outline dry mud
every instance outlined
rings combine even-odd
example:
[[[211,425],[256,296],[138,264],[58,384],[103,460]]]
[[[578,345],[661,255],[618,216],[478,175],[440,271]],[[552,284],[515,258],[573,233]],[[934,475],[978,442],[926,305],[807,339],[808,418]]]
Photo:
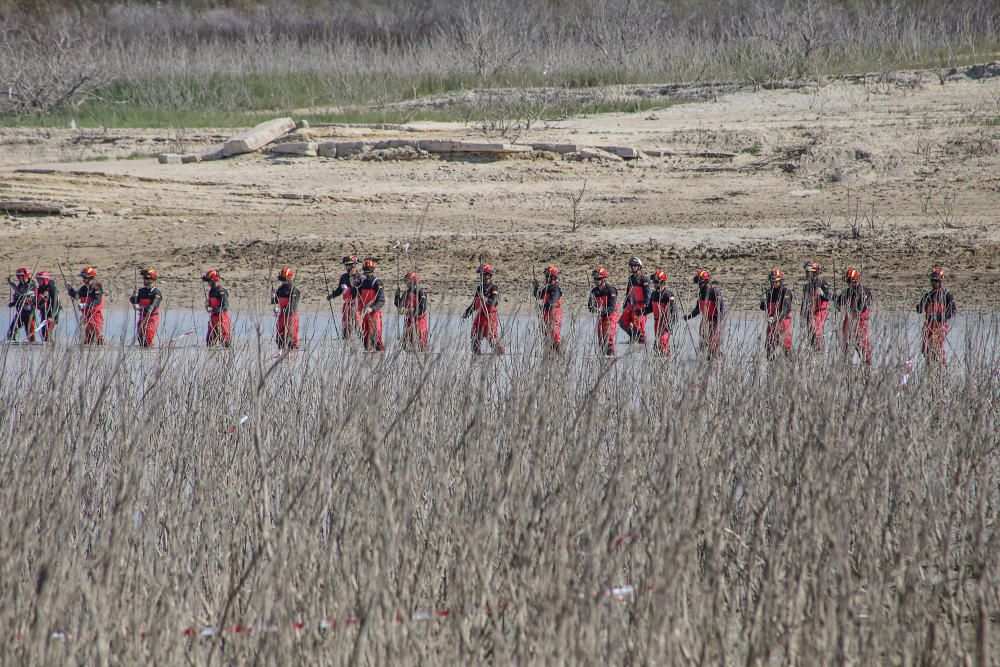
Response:
[[[561,267],[569,299],[583,298],[590,266],[607,264],[616,282],[624,283],[626,259],[633,254],[662,269],[686,295],[693,291],[689,278],[696,268],[708,268],[733,295],[752,295],[772,265],[798,278],[803,260],[816,257],[828,269],[861,266],[883,305],[900,310],[916,300],[932,264],[944,265],[964,310],[1000,310],[1000,224],[1000,78],[957,77],[942,84],[935,74],[918,74],[886,80],[846,79],[790,89],[734,91],[657,111],[564,119],[533,129],[518,141],[631,146],[668,155],[623,162],[572,160],[542,151],[504,160],[432,158],[402,161],[387,153],[372,159],[277,158],[260,153],[212,162],[168,166],[136,155],[207,148],[238,130],[42,130],[13,128],[0,131],[0,200],[34,199],[81,207],[73,216],[0,215],[1,258],[11,266],[34,263],[42,267],[96,265],[117,292],[131,290],[134,266],[152,264],[161,272],[164,292],[183,303],[199,298],[201,271],[217,265],[236,292],[249,293],[266,285],[272,255],[298,269],[308,304],[322,303],[323,267],[335,281],[340,257],[348,253],[380,256],[388,283],[393,283],[397,260],[387,246],[397,239],[411,248],[398,262],[403,270],[417,266],[434,294],[465,293],[481,252],[497,265],[509,299],[525,299],[532,272],[551,262]],[[400,128],[319,127],[300,133],[321,140],[330,137],[385,138],[406,137],[485,140],[479,128],[460,124],[420,123]],[[571,194],[583,189],[579,230],[571,231]],[[736,154],[732,159],[699,157],[720,151]]]

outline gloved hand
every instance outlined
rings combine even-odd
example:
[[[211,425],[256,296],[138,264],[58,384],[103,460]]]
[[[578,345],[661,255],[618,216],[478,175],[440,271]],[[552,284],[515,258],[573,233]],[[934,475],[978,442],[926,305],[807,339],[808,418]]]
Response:
[[[275,306],[273,309],[274,314],[276,315],[280,314],[281,310],[279,307]]]
[[[470,313],[467,311],[462,314],[461,319],[464,320],[468,319]]]
[[[537,279],[533,278],[533,287],[535,292],[536,292],[540,289],[540,285]]]
[[[588,306],[588,308],[591,313],[595,313],[597,312],[597,308],[594,306]]]
[[[778,318],[771,316],[773,317],[768,317],[768,321],[767,319],[769,325],[773,325],[776,323],[777,319]]]
[[[332,293],[331,293],[327,295],[326,299],[329,301],[334,299],[335,298]]]
[[[373,309],[370,307],[365,307],[362,312],[363,315],[368,315],[372,313]]]
[[[693,317],[689,314],[685,314],[683,317],[684,322],[685,321],[689,321]]]

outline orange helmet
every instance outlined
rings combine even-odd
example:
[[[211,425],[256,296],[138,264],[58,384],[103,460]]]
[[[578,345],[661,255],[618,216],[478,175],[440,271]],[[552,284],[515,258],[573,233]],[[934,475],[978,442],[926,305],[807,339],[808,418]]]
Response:
[[[488,264],[484,264],[476,270],[477,272],[486,275],[494,275],[496,271],[492,265]]]
[[[143,278],[151,280],[156,280],[158,277],[158,273],[151,267],[146,267],[140,271],[140,274]]]
[[[558,270],[555,266],[547,266],[543,269],[543,273],[548,277],[558,277]]]
[[[292,268],[286,266],[281,269],[279,273],[279,279],[284,280],[291,280],[295,278],[295,274]]]
[[[80,277],[85,278],[96,278],[96,270],[91,266],[85,266],[80,272]]]
[[[404,279],[410,280],[415,283],[419,282],[422,278],[415,272],[407,272],[404,277]]]
[[[27,280],[31,278],[31,274],[30,270],[26,267],[21,267],[17,268],[15,273],[18,278],[23,278]]]
[[[805,272],[809,273],[810,272],[821,273],[822,271],[821,265],[818,262],[810,260],[810,261],[805,262],[804,267]]]
[[[769,272],[768,279],[770,282],[774,283],[782,281],[784,276],[782,272],[777,268],[771,268],[773,269]]]
[[[202,277],[202,281],[207,282],[214,282],[220,280],[220,275],[217,269],[209,269]]]
[[[363,271],[368,272],[373,272],[376,268],[376,264],[375,260],[371,259],[366,259],[363,264]]]
[[[596,280],[601,280],[606,279],[608,275],[607,271],[603,267],[597,266],[592,272],[592,277]]]
[[[654,282],[659,283],[665,283],[667,278],[665,272],[662,270],[658,270],[653,273],[651,277]]]
[[[707,282],[710,280],[710,274],[705,270],[698,270],[694,276],[693,281],[694,284],[699,284]]]
[[[938,282],[942,282],[945,278],[945,270],[941,267],[934,267],[929,275],[931,281]]]
[[[858,282],[861,280],[861,276],[860,272],[853,268],[847,268],[845,275],[845,279],[849,282]]]
[[[38,279],[44,284],[51,280],[51,275],[46,271],[42,271],[37,274]]]
[[[344,256],[342,262],[344,266],[350,266],[358,264],[360,261],[358,257],[353,255],[347,255],[349,256]]]

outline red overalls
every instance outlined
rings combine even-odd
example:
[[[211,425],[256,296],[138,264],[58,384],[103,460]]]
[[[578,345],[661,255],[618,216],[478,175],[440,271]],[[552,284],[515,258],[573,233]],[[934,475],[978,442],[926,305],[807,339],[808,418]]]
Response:
[[[416,288],[407,290],[403,299],[403,306],[407,312],[404,321],[403,337],[405,346],[414,346],[418,351],[427,351],[429,344],[429,329],[428,316],[426,312],[418,313],[420,302],[420,290]]]
[[[481,354],[481,342],[485,339],[490,342],[498,354],[504,354],[504,347],[499,341],[500,336],[499,329],[499,319],[496,305],[488,305],[482,289],[478,289],[474,298],[473,305],[474,315],[471,334],[473,354]],[[483,289],[495,290],[492,284]]]
[[[720,314],[718,306],[718,296],[715,288],[707,287],[699,290],[699,312],[701,316],[699,327],[699,334],[700,346],[703,352],[707,352],[709,356],[713,356],[717,353],[721,343],[720,328]]]
[[[824,329],[827,318],[829,301],[822,298],[824,284],[821,280],[813,284],[806,284],[804,292],[805,301],[803,305],[805,311],[808,342],[815,350],[823,350],[825,344]]]
[[[863,293],[859,295],[848,293],[847,307],[842,324],[842,342],[844,353],[850,355],[854,348],[859,352],[866,364],[870,364],[872,359],[872,352],[868,322],[869,318],[869,311],[867,306],[868,296]],[[860,312],[856,312],[860,308]]]
[[[662,301],[661,292],[654,292],[651,305],[654,318],[654,326],[655,344],[654,349],[666,357],[670,357],[670,303],[674,296],[668,292],[666,293],[667,301]]]
[[[561,345],[561,333],[562,313],[561,308],[562,302],[562,298],[561,294],[553,304],[551,301],[551,292],[546,285],[543,296],[543,304],[542,315],[543,327],[551,349],[558,351]]]
[[[79,301],[82,308],[83,318],[83,326],[84,344],[91,345],[105,345],[105,340],[103,334],[103,298],[95,305],[91,305],[96,299],[91,296],[91,289],[86,287],[81,289],[87,289],[87,294],[79,296]]]
[[[645,291],[647,286],[643,284],[633,284],[636,278],[632,276],[629,280],[628,291],[625,304],[622,310],[618,325],[628,333],[630,337],[642,343],[646,343],[646,298]]]
[[[290,302],[290,296],[286,295],[277,297],[277,304],[279,308],[276,325],[277,332],[276,341],[279,348],[297,350],[299,347],[298,341],[299,331],[299,318],[297,310],[290,313],[286,312]]]
[[[155,335],[158,329],[159,319],[159,306],[151,311],[140,310],[137,325],[137,341],[141,347],[153,347]],[[149,308],[154,302],[153,294],[152,290],[144,290],[136,304],[142,308]]]
[[[766,298],[766,311],[768,318],[779,318],[773,323],[768,323],[765,340],[765,346],[768,358],[773,358],[776,349],[780,346],[784,348],[786,355],[790,355],[792,350],[792,336],[793,326],[791,312],[782,314],[786,299],[791,299],[791,293],[785,286],[776,290],[770,289]]]
[[[947,366],[947,360],[945,348],[945,341],[949,326],[945,318],[946,310],[944,302],[935,298],[926,302],[923,308],[925,320],[922,330],[922,338],[921,351],[928,362],[937,362]]]
[[[601,311],[608,308],[609,301],[615,294],[609,286],[605,286],[604,292],[598,292],[596,287],[592,292],[592,297],[598,313],[597,324],[597,342],[599,349],[604,349],[608,356],[615,356],[615,335],[619,317],[616,309],[605,315]]]
[[[216,346],[231,347],[231,323],[229,311],[219,311],[223,304],[223,301],[220,294],[213,288],[209,293],[208,300],[208,305],[211,310],[209,323],[206,338],[206,345],[211,346]]]
[[[362,284],[359,296],[359,307],[363,313],[361,325],[365,350],[384,351],[381,307],[364,314],[364,308],[374,307],[381,289],[381,283],[378,279],[366,280]]]

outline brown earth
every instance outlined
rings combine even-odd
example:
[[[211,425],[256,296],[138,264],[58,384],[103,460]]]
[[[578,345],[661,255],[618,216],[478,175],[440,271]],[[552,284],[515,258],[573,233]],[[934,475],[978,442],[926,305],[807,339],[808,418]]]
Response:
[[[673,106],[659,111],[565,119],[533,131],[519,141],[625,145],[676,153],[626,162],[575,161],[543,152],[506,160],[462,159],[379,160],[270,157],[262,154],[188,165],[161,165],[153,158],[127,159],[130,155],[205,148],[235,131],[95,131],[12,129],[0,131],[0,200],[31,197],[90,208],[91,213],[72,216],[0,215],[1,258],[10,265],[33,264],[50,269],[95,264],[117,294],[131,290],[134,266],[152,264],[162,275],[161,287],[177,303],[199,300],[201,271],[217,265],[238,295],[263,290],[276,247],[279,262],[297,267],[309,304],[322,304],[323,267],[335,281],[341,256],[350,253],[380,256],[386,282],[393,283],[397,261],[387,245],[396,239],[412,247],[399,261],[403,270],[417,265],[434,294],[457,293],[464,302],[480,252],[499,267],[498,279],[510,299],[526,298],[532,273],[550,262],[561,267],[570,300],[583,299],[589,267],[605,263],[618,284],[624,283],[626,258],[637,254],[649,268],[662,266],[688,299],[693,292],[690,277],[696,268],[706,268],[734,295],[753,294],[771,266],[779,266],[798,281],[803,260],[815,258],[828,268],[861,267],[883,304],[908,309],[926,283],[925,274],[934,263],[945,266],[963,310],[1000,310],[1000,223],[1000,78],[960,78],[941,84],[933,73],[882,80],[845,79],[790,89],[733,91],[710,101]],[[311,128],[312,136],[456,138],[483,141],[483,133],[470,125],[421,123],[404,129]],[[584,189],[579,230],[571,231],[570,193]],[[733,159],[694,157],[693,153],[735,152]]]

